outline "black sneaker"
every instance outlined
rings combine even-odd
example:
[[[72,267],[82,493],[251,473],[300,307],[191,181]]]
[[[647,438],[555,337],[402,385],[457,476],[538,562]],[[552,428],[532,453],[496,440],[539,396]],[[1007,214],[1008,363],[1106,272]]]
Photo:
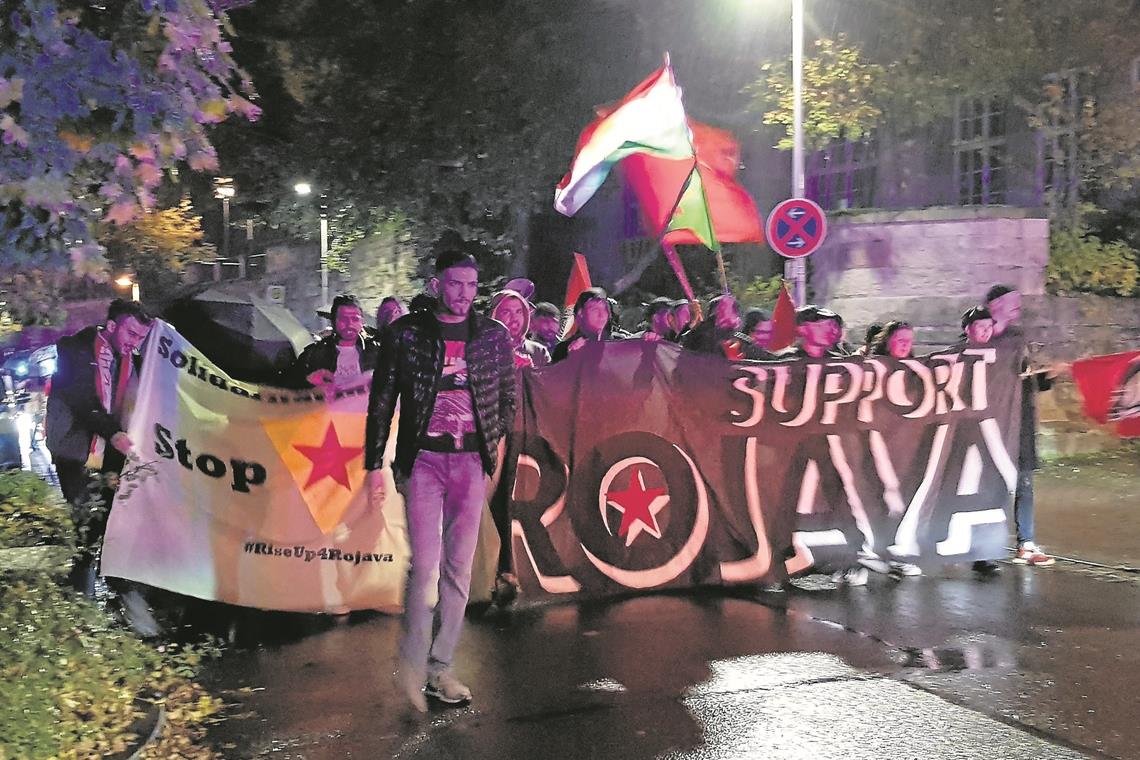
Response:
[[[1000,569],[999,564],[993,561],[980,560],[973,562],[972,570],[982,576],[996,575]]]
[[[516,600],[521,590],[521,586],[517,578],[513,573],[503,572],[498,575],[492,595],[492,604],[500,609],[508,607]]]

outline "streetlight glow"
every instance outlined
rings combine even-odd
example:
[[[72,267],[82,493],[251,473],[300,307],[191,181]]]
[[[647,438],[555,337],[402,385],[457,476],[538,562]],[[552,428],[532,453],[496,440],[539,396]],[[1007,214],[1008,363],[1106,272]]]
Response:
[[[307,182],[299,182],[294,185],[294,191],[301,196],[308,196],[312,191],[311,185]]]
[[[132,301],[140,301],[140,290],[139,283],[129,275],[122,275],[113,281],[116,286],[126,289],[130,289]]]

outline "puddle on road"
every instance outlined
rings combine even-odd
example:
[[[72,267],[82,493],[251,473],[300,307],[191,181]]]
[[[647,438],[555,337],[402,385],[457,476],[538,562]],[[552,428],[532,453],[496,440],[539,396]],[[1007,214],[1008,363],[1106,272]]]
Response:
[[[1015,664],[1011,649],[991,643],[962,646],[947,646],[922,648],[914,647],[898,647],[895,658],[901,667],[943,672],[979,671],[1012,668]]]

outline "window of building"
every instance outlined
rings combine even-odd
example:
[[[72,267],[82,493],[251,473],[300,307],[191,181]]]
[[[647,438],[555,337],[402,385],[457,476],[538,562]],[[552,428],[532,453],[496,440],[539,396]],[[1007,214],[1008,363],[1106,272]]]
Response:
[[[995,97],[958,98],[956,105],[954,138],[955,170],[959,203],[965,205],[987,205],[1004,203],[1006,195],[1006,112],[1004,102]]]
[[[837,142],[808,156],[805,162],[805,194],[826,210],[872,207],[873,203],[878,155],[873,140],[855,142],[849,141]]]

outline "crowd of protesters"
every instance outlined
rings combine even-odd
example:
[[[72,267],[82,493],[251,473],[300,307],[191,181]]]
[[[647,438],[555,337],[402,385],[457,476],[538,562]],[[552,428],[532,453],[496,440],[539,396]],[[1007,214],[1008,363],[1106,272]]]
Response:
[[[429,288],[406,304],[395,295],[382,299],[370,328],[360,301],[350,294],[337,295],[326,315],[332,329],[305,349],[282,377],[283,386],[330,386],[373,371],[364,450],[370,501],[378,505],[385,498],[383,453],[390,434],[397,438],[392,473],[405,500],[411,557],[405,592],[405,615],[400,650],[400,686],[416,709],[426,710],[425,693],[450,704],[471,700],[470,690],[452,675],[451,662],[460,636],[483,504],[488,502],[501,542],[492,604],[501,609],[515,599],[520,587],[512,568],[509,506],[514,477],[510,433],[522,372],[564,361],[589,342],[628,340],[677,343],[683,349],[738,361],[883,355],[905,360],[913,355],[916,337],[912,325],[898,319],[870,325],[858,347],[847,343],[843,318],[832,310],[810,303],[795,311],[795,343],[774,348],[772,314],[756,307],[743,313],[732,294],[719,294],[704,305],[661,297],[645,303],[642,323],[630,333],[618,325],[618,305],[601,287],[583,289],[567,315],[549,302],[534,302],[535,284],[521,277],[492,294],[485,316],[474,309],[480,274],[474,258],[458,249],[439,250]],[[89,476],[117,474],[134,445],[124,432],[123,403],[129,382],[138,372],[138,351],[152,320],[137,304],[116,300],[102,324],[60,341],[58,368],[48,406],[47,438],[65,495],[84,531],[72,582],[81,593],[93,594],[94,558],[113,490],[92,495]],[[1036,393],[1047,390],[1064,365],[1031,370],[1025,358],[1014,514],[1017,540],[1013,563],[1047,567],[1055,561],[1034,543],[1033,471],[1036,467]],[[961,317],[962,344],[979,345],[1017,331],[1022,297],[1011,287],[995,286]],[[902,559],[862,553],[858,563],[835,574],[836,582],[863,586],[870,570],[904,576],[921,574],[921,568]],[[153,635],[154,625],[144,606],[128,610],[128,621]],[[135,605],[134,589],[123,582],[118,590],[127,605]],[[995,562],[974,562],[978,573],[997,572]],[[398,430],[390,430],[397,406],[401,406]],[[438,598],[429,603],[438,576]]]

